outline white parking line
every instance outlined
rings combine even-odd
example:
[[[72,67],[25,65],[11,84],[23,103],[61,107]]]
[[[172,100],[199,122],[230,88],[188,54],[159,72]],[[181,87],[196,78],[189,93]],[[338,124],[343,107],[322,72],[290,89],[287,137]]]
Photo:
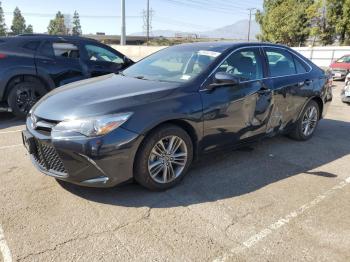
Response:
[[[10,149],[11,148],[23,146],[23,144],[15,144],[17,145],[4,146],[0,147],[0,150],[6,149]]]
[[[275,231],[282,227],[287,225],[294,219],[302,214],[309,209],[315,206],[328,197],[334,194],[336,191],[341,189],[350,184],[350,177],[349,177],[338,184],[322,194],[319,195],[309,203],[305,204],[296,210],[295,210],[284,217],[275,222],[251,237],[242,243],[240,247],[232,249],[229,252],[214,260],[214,262],[219,262],[226,261],[235,256],[236,254],[252,247],[271,234]]]
[[[4,232],[1,225],[0,226],[0,251],[3,257],[4,262],[12,262],[12,257],[11,252],[8,245],[7,244],[4,234]]]
[[[4,134],[17,133],[24,131],[22,130],[11,130],[9,131],[1,131],[0,134]]]

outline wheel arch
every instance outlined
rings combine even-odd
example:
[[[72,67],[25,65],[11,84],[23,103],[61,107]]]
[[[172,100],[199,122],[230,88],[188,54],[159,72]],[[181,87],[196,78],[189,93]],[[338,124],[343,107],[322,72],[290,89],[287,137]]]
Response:
[[[321,119],[323,114],[323,110],[324,106],[323,101],[320,97],[316,96],[312,98],[311,97],[310,101],[314,101],[318,104],[320,112],[319,119]]]
[[[310,101],[315,101],[318,105],[320,110],[319,119],[323,118],[322,117],[324,107],[322,98],[318,96],[314,96],[312,97],[311,97],[307,100],[303,106],[300,111],[297,119],[299,119],[300,118],[302,113],[307,105],[308,105]]]
[[[187,121],[183,119],[170,119],[160,122],[162,123],[158,123],[150,128],[149,127],[145,133],[144,132],[144,137],[139,146],[138,152],[141,147],[141,146],[145,141],[145,140],[151,132],[160,127],[166,125],[174,125],[179,127],[183,129],[189,136],[192,142],[193,150],[193,158],[194,160],[198,158],[198,151],[199,145],[198,147],[199,135],[193,125],[192,125]]]
[[[5,84],[4,87],[5,87],[2,94],[2,100],[6,100],[12,88],[18,83],[22,81],[40,81],[40,82],[48,92],[52,90],[55,86],[52,80],[48,77],[42,76],[44,75],[39,75],[33,72],[20,71],[13,74],[9,74],[5,81],[4,79]]]

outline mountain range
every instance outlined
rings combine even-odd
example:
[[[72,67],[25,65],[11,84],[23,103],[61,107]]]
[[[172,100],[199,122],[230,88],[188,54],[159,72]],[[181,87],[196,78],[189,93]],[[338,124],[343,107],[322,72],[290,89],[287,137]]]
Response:
[[[201,38],[217,38],[232,39],[243,40],[247,39],[248,30],[249,24],[249,20],[240,20],[236,22],[236,23],[215,29],[207,31],[192,31],[184,32],[186,31],[166,30],[155,30],[151,32],[151,36],[175,37],[177,34],[184,35],[192,35],[194,34]],[[257,35],[260,33],[260,26],[253,20],[251,23],[251,40],[255,40]],[[134,33],[130,35],[144,36],[145,33],[138,32],[140,33]]]

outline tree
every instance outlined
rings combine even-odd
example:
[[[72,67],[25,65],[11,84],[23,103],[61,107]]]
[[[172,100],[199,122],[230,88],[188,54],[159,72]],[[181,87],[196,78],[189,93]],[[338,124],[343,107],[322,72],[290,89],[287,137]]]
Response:
[[[4,13],[2,8],[2,4],[0,1],[0,36],[5,36],[6,34],[6,26],[5,22]]]
[[[342,20],[341,18],[340,27],[342,28],[342,32],[344,32],[345,37],[342,39],[341,44],[349,45],[350,43],[350,22],[349,24],[350,18],[350,0],[345,0],[343,7]]]
[[[22,34],[24,33],[26,29],[26,25],[25,20],[21,13],[20,9],[17,7],[16,7],[13,14],[13,19],[11,29],[13,33],[13,34],[17,35]]]
[[[345,42],[346,34],[346,26],[344,23],[343,14],[343,10],[345,2],[345,0],[327,0],[326,2],[327,18],[328,22],[335,27],[335,30],[336,36],[339,40],[340,44],[342,44]]]
[[[324,0],[316,0],[307,10],[308,17],[311,23],[310,36],[313,37],[314,41],[318,40],[323,45],[329,45],[333,44],[336,38],[336,29],[334,24],[329,22],[329,20],[327,17],[327,5],[324,5]]]
[[[33,26],[32,25],[28,25],[28,26],[25,31],[26,34],[33,34]]]
[[[64,15],[59,11],[56,15],[54,19],[50,21],[48,28],[48,33],[52,35],[63,35],[67,34],[67,28],[65,24],[65,22]]]
[[[79,14],[76,10],[74,13],[73,20],[73,24],[72,33],[73,35],[77,35],[78,36],[82,34],[82,30],[80,20]]]
[[[257,37],[263,41],[267,41],[294,46],[303,45],[309,37],[310,31],[310,21],[307,16],[306,10],[313,4],[313,0],[264,0],[263,11],[258,10],[256,17],[257,22],[261,25],[261,34]]]

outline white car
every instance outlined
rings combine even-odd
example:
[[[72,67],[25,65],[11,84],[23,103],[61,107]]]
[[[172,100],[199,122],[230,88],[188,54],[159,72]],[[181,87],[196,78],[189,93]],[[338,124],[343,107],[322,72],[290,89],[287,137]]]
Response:
[[[341,97],[343,102],[346,103],[350,103],[350,73],[348,74],[347,75],[345,79],[345,86],[343,90],[342,89]]]

